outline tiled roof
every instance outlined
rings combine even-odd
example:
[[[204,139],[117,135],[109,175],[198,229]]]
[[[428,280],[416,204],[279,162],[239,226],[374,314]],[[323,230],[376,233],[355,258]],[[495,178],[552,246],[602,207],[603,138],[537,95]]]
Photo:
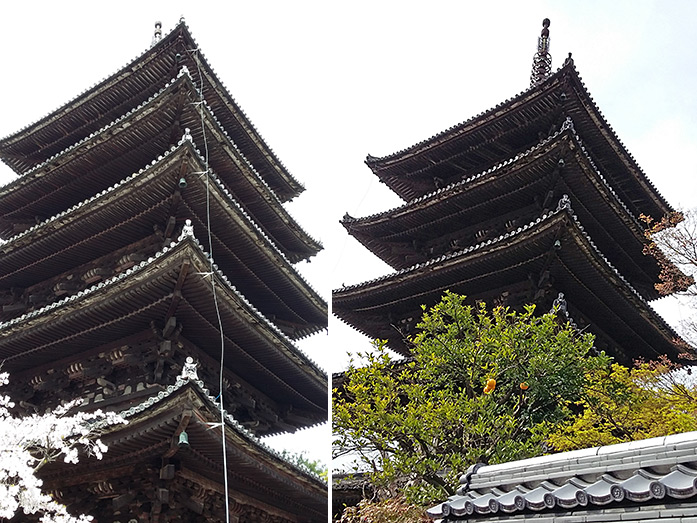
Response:
[[[211,410],[220,410],[219,401],[210,394],[203,381],[198,378],[196,371],[197,365],[191,357],[187,358],[181,373],[173,385],[168,385],[165,389],[135,405],[118,413],[128,421],[137,415],[165,402],[168,397],[190,384],[199,391]],[[229,413],[223,409],[222,416],[227,427],[266,453],[283,462],[285,466],[289,467],[321,484],[326,487],[324,480],[308,469],[298,466],[284,457],[278,452],[267,445],[263,441],[248,430]]]
[[[121,273],[77,293],[8,321],[0,323],[0,333],[21,328],[28,332],[22,325],[35,319],[49,315],[53,310],[69,307],[73,304],[90,296],[95,296],[110,287],[117,286],[152,267],[157,267],[168,254],[186,244],[193,246],[200,254],[203,259],[209,259],[208,255],[193,234],[193,227],[186,226],[178,240],[173,242],[151,257]],[[236,289],[224,274],[213,263],[213,271],[218,279],[243,307],[262,325],[265,330],[269,331],[293,354],[294,358],[301,362],[303,367],[309,367],[316,376],[326,378],[324,371],[301,350],[295,346],[291,340]],[[7,359],[13,359],[17,355],[7,355]]]
[[[670,518],[670,503],[691,499],[691,515],[697,514],[697,438],[697,431],[664,437],[550,455],[524,460],[488,466],[474,465],[460,479],[460,486],[456,495],[427,511],[431,517],[448,521],[498,521],[505,517],[507,521],[571,521],[608,521],[604,508],[613,509],[619,521],[641,519],[638,513],[641,505],[660,505]],[[597,520],[588,515],[597,512],[602,511]],[[674,505],[684,511],[685,505]]]
[[[170,65],[176,61],[189,63],[190,69],[198,69],[197,77],[210,92],[209,101],[219,112],[218,117],[228,132],[236,137],[237,145],[245,150],[246,154],[259,170],[263,168],[265,176],[283,201],[291,199],[304,190],[303,186],[292,176],[264,140],[211,67],[183,20],[158,42],[108,77],[90,87],[54,111],[14,133],[0,139],[0,157],[18,173],[22,173],[32,166],[44,160],[48,156],[43,150],[37,153],[26,151],[18,156],[15,147],[43,148],[39,144],[45,141],[40,137],[50,135],[47,129],[59,129],[57,122],[64,118],[68,126],[60,134],[46,139],[53,153],[57,150],[54,141],[63,142],[67,139],[76,140],[73,134],[88,134],[113,118],[108,111],[90,112],[90,104],[105,93],[116,96],[138,99],[157,79],[171,69]],[[186,47],[184,56],[174,56],[180,45]],[[84,110],[91,116],[80,118],[79,112]],[[117,107],[116,103],[110,98],[105,104]],[[33,134],[39,138],[30,139]]]
[[[612,162],[616,167],[617,176],[627,172],[638,186],[633,194],[643,193],[655,210],[641,209],[646,214],[655,213],[660,216],[672,209],[627,150],[599,109],[576,70],[573,60],[569,57],[560,68],[543,82],[520,93],[488,110],[408,148],[380,158],[369,156],[366,162],[377,175],[404,199],[409,199],[419,192],[415,187],[407,188],[416,180],[408,181],[410,177],[422,175],[431,180],[433,162],[439,163],[437,158],[426,157],[427,154],[434,154],[442,147],[457,155],[462,153],[462,148],[450,145],[466,138],[471,146],[479,142],[470,135],[506,117],[508,113],[539,100],[548,100],[544,103],[564,104],[558,100],[559,92],[563,90],[563,97],[572,93],[577,120],[583,119],[585,123],[575,122],[584,128],[583,136],[591,149],[601,146],[604,155],[616,157]],[[541,115],[549,113],[550,109],[544,105],[536,114]],[[571,88],[567,89],[562,85],[566,81]],[[447,163],[451,158],[443,159],[439,157],[441,161]],[[626,184],[620,180],[615,186]],[[581,116],[590,113],[590,118]]]
[[[99,205],[108,205],[109,199],[113,197],[113,193],[123,189],[149,173],[159,165],[165,162],[173,155],[185,148],[194,154],[200,165],[204,164],[203,158],[193,142],[190,135],[185,135],[179,142],[139,171],[128,176],[118,183],[48,219],[18,234],[11,238],[1,246],[2,251],[7,253],[19,246],[27,244],[33,237],[39,236],[43,233],[51,235],[56,233],[55,229],[60,229],[66,222],[78,219],[80,213],[86,210],[93,209]],[[243,207],[239,204],[213,171],[209,169],[209,178],[215,186],[216,190],[222,193],[231,209],[239,216],[239,220],[247,230],[257,238],[260,245],[265,247],[263,251],[267,252],[276,269],[281,272],[297,287],[302,289],[317,310],[326,310],[326,305],[323,300],[307,281],[295,268],[285,255],[247,213]],[[305,337],[320,329],[311,326],[307,330],[298,333],[298,337]]]

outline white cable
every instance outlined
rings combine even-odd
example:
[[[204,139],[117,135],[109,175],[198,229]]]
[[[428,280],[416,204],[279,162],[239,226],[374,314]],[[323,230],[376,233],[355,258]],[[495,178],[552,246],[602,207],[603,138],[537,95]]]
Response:
[[[197,49],[190,50],[196,63],[199,79],[199,100],[198,104],[203,139],[205,170],[201,172],[191,173],[202,176],[206,174],[206,220],[211,281],[211,285],[220,335],[220,351],[219,408],[221,428],[224,486],[226,523],[230,523],[229,512],[228,474],[225,429],[225,418],[223,398],[224,347],[225,343],[223,326],[217,296],[215,281],[213,276],[214,269],[211,226],[210,207],[210,189],[209,185],[210,177],[208,144],[206,134],[203,108],[204,104],[203,91],[203,79]]]

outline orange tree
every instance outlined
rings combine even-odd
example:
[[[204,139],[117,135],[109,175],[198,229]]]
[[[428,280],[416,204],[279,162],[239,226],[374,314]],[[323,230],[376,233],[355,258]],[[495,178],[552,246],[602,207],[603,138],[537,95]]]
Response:
[[[448,292],[439,303],[424,313],[413,341],[413,358],[397,363],[391,361],[383,341],[376,342],[374,352],[363,355],[368,364],[348,369],[344,383],[333,393],[333,452],[335,457],[345,454],[353,454],[371,474],[371,479],[376,486],[387,490],[388,497],[396,495],[394,485],[399,485],[409,501],[424,504],[441,500],[454,493],[457,478],[471,463],[482,462],[494,463],[533,456],[544,452],[547,436],[570,415],[569,406],[581,400],[585,374],[608,365],[608,357],[590,355],[593,339],[589,334],[581,335],[567,325],[562,325],[555,314],[534,315],[533,306],[519,314],[501,307],[489,311],[483,303],[474,307],[465,304],[463,296]]]

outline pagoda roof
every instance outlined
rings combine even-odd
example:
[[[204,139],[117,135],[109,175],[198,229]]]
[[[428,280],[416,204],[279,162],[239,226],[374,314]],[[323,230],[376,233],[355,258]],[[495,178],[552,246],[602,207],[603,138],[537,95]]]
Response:
[[[253,165],[282,201],[290,200],[302,192],[303,187],[287,170],[268,146],[210,66],[189,31],[185,23],[181,22],[157,43],[110,76],[82,93],[61,107],[32,124],[9,136],[0,139],[0,158],[19,174],[39,164],[99,129],[149,98],[165,80],[174,77],[182,66],[199,73],[203,86],[203,96],[220,123],[243,154]]]
[[[300,338],[326,328],[327,305],[299,274],[284,255],[247,214],[213,173],[209,177],[191,176],[186,188],[180,190],[176,185],[181,170],[202,170],[203,162],[190,139],[185,137],[153,163],[94,196],[11,238],[0,246],[3,262],[0,272],[0,288],[31,286],[103,256],[153,234],[153,224],[165,224],[173,214],[181,225],[185,219],[192,219],[197,230],[208,230],[209,215],[214,259],[224,272],[232,277],[235,285],[267,315],[272,316],[294,338]]]
[[[190,358],[175,384],[119,412],[128,424],[105,427],[102,439],[109,447],[102,460],[84,460],[75,465],[52,463],[41,474],[47,488],[54,484],[64,491],[93,482],[91,478],[98,476],[100,481],[115,485],[120,478],[126,481],[125,491],[137,491],[149,485],[138,485],[147,466],[154,462],[158,464],[154,472],[158,473],[161,459],[177,464],[175,473],[168,481],[150,483],[153,497],[158,486],[169,489],[172,504],[183,501],[192,483],[222,497],[224,490],[223,472],[227,463],[228,489],[232,510],[240,509],[242,505],[251,505],[292,520],[311,521],[325,521],[328,495],[326,483],[313,473],[290,462],[246,429],[231,414],[224,412],[221,417],[219,402],[211,396],[203,381],[196,376],[195,365]],[[223,462],[221,422],[225,425],[226,455]],[[187,432],[188,445],[178,446],[179,433]]]
[[[503,227],[505,221],[520,222],[520,218],[539,213],[546,195],[551,192],[558,198],[563,193],[568,193],[574,203],[574,209],[591,237],[622,274],[638,288],[647,299],[660,297],[653,284],[659,280],[660,267],[654,258],[644,254],[644,228],[607,181],[607,177],[596,166],[568,118],[561,129],[529,149],[468,178],[458,181],[414,199],[399,207],[363,218],[344,217],[342,224],[347,231],[371,251],[395,269],[404,269],[416,263],[423,263],[433,256],[425,247],[433,247],[440,238],[441,250],[448,248],[447,241],[454,241],[460,248],[476,243],[474,233],[487,230],[491,226]]]
[[[287,405],[315,423],[324,421],[327,416],[327,378],[325,373],[303,353],[268,319],[248,301],[215,266],[211,271],[210,260],[193,235],[193,227],[187,226],[178,240],[148,259],[120,274],[54,303],[0,324],[0,357],[6,370],[16,373],[86,352],[104,344],[105,340],[119,340],[139,332],[150,332],[153,326],[164,327],[173,317],[181,327],[181,335],[214,358],[220,358],[221,335],[217,317],[224,326],[222,337],[225,343],[226,367],[249,383],[262,387],[265,395],[280,405]],[[214,300],[211,279],[216,289]]]
[[[428,261],[367,282],[338,289],[333,292],[333,313],[371,338],[389,339],[389,347],[408,356],[408,345],[403,338],[412,332],[401,332],[398,322],[407,319],[413,322],[422,316],[421,305],[434,305],[446,290],[463,294],[473,299],[498,289],[502,292],[514,285],[529,282],[548,270],[555,290],[564,293],[570,305],[587,317],[591,323],[590,330],[596,329],[612,337],[618,351],[621,346],[634,352],[630,354],[612,354],[619,359],[628,362],[638,357],[654,358],[663,354],[675,359],[679,353],[673,341],[680,338],[661,317],[653,311],[638,291],[620,274],[595,245],[571,209],[568,198],[563,198],[555,211],[548,212],[524,226],[493,239]]]
[[[186,69],[182,68],[177,76],[147,100],[102,128],[54,155],[0,188],[0,235],[12,235],[15,223],[33,223],[36,217],[49,217],[122,180],[125,175],[147,164],[176,142],[188,128],[193,129],[192,136],[197,143],[205,143],[209,162],[203,164],[215,170],[226,186],[265,232],[293,262],[308,258],[320,251],[321,245],[310,237],[287,213],[273,191],[241,153],[206,105],[193,105],[200,97]],[[201,175],[183,172],[181,177],[188,178]],[[205,135],[202,131],[203,123],[206,128]]]
[[[493,465],[472,465],[460,479],[460,487],[455,495],[444,502],[428,510],[430,517],[445,522],[500,521],[553,521],[563,523],[575,521],[660,521],[690,520],[697,516],[697,431],[680,434],[572,451]]]
[[[541,83],[483,113],[399,152],[379,158],[368,156],[366,162],[380,180],[406,201],[422,196],[435,188],[434,183],[448,183],[459,178],[467,178],[525,150],[538,140],[538,134],[546,135],[563,123],[566,117],[571,117],[593,160],[608,178],[609,183],[636,216],[643,214],[659,219],[673,210],[649,180],[607,122],[587,90],[576,69],[573,60],[569,57],[561,68]]]

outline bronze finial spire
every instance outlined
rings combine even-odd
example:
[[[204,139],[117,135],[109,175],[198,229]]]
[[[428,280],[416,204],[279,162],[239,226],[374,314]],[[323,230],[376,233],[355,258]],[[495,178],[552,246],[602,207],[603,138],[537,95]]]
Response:
[[[531,77],[531,87],[537,85],[546,79],[551,73],[552,58],[549,52],[549,30],[550,20],[546,17],[543,21],[543,28],[539,37],[537,51],[533,59],[533,63]]]
[[[162,36],[162,32],[161,30],[162,24],[160,21],[156,21],[155,24],[155,28],[152,41],[151,43],[151,47],[155,45],[161,40]]]

